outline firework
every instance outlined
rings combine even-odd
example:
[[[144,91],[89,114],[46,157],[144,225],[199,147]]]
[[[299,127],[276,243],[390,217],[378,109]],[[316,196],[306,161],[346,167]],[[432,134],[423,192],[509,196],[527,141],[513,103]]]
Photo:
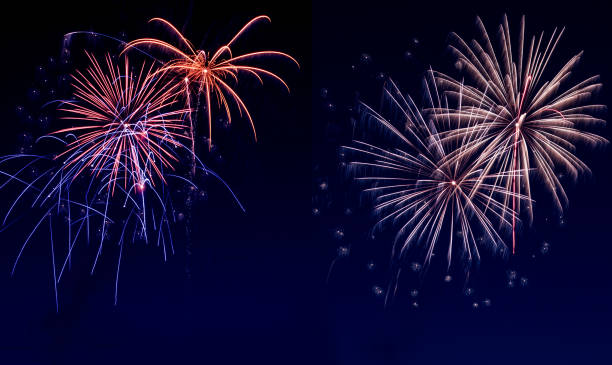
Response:
[[[374,229],[381,229],[387,222],[399,228],[391,254],[395,267],[408,256],[421,258],[423,267],[427,268],[436,252],[445,254],[450,268],[452,255],[459,254],[466,264],[466,268],[480,259],[480,249],[485,246],[492,251],[504,253],[506,246],[493,222],[499,222],[504,228],[512,225],[506,218],[514,213],[502,203],[507,196],[525,198],[495,184],[495,180],[513,172],[489,174],[483,168],[488,161],[476,159],[466,146],[482,137],[477,133],[466,135],[463,141],[443,141],[437,130],[447,127],[450,122],[447,115],[435,112],[423,115],[409,96],[404,97],[392,81],[388,81],[384,88],[385,111],[389,114],[389,119],[362,102],[363,117],[382,131],[378,142],[355,140],[352,146],[342,147],[350,159],[349,165],[356,175],[356,180],[367,185],[364,191],[373,194],[375,198],[374,209],[377,219]],[[447,106],[447,101],[443,99],[438,101],[436,93],[429,93],[429,102]],[[395,291],[392,284],[387,294],[392,296]],[[374,133],[368,133],[369,138],[374,138]],[[447,247],[441,242],[448,242]],[[435,111],[439,108],[429,108]]]
[[[484,173],[498,172],[498,177],[494,184],[505,188],[517,194],[506,195],[504,204],[519,215],[523,212],[521,202],[515,198],[519,192],[529,197],[523,204],[529,224],[533,219],[533,212],[531,187],[533,178],[537,177],[548,191],[557,210],[561,213],[567,204],[567,197],[557,172],[562,169],[573,181],[582,174],[590,173],[589,167],[575,155],[577,145],[595,146],[605,144],[606,140],[598,135],[584,130],[582,128],[602,125],[606,122],[596,116],[606,106],[590,103],[591,96],[602,87],[597,75],[571,84],[568,79],[583,55],[581,51],[549,78],[546,71],[564,30],[554,30],[548,39],[543,32],[529,39],[525,34],[525,18],[522,17],[517,46],[512,47],[508,19],[504,16],[498,32],[499,37],[495,47],[481,20],[477,17],[477,23],[479,38],[468,42],[452,32],[449,49],[456,59],[455,65],[467,76],[469,87],[446,74],[436,73],[437,85],[450,97],[463,98],[463,107],[452,110],[440,110],[436,112],[447,114],[452,123],[446,130],[440,131],[441,140],[465,140],[467,136],[478,134],[480,138],[470,140],[464,148],[474,154],[479,154],[477,164],[483,164]],[[516,221],[513,215],[513,253],[516,247]],[[509,171],[522,171],[522,174],[510,174]]]
[[[79,125],[55,131],[52,135],[65,134],[72,134],[76,137],[57,158],[67,157],[63,168],[74,170],[71,178],[75,178],[88,167],[95,175],[99,175],[108,168],[110,172],[107,186],[113,193],[118,180],[123,180],[124,188],[130,186],[137,191],[142,191],[149,184],[154,186],[156,178],[166,183],[161,169],[175,170],[172,163],[179,159],[166,146],[179,147],[181,138],[185,138],[183,118],[191,110],[174,107],[179,90],[170,84],[160,82],[161,78],[154,75],[152,65],[148,67],[143,64],[138,74],[132,73],[128,60],[125,60],[123,74],[119,65],[115,65],[109,55],[106,56],[106,68],[101,67],[98,60],[87,53],[91,66],[83,73],[78,71],[73,78],[74,100],[64,102],[59,109],[67,114],[63,119],[79,122]],[[121,169],[123,176],[118,176]]]
[[[263,77],[269,77],[278,81],[288,90],[288,86],[283,79],[274,73],[263,68],[245,63],[259,57],[278,56],[291,60],[299,66],[296,60],[286,53],[275,51],[260,51],[237,55],[233,55],[232,48],[235,42],[254,24],[263,21],[270,21],[268,16],[258,16],[251,20],[237,32],[231,40],[213,52],[195,49],[189,40],[174,26],[166,20],[159,18],[153,18],[150,22],[156,22],[165,26],[180,41],[177,46],[161,40],[152,38],[144,38],[135,40],[127,44],[124,51],[145,46],[157,48],[169,54],[172,58],[162,67],[161,72],[170,72],[175,75],[175,82],[183,88],[186,102],[189,108],[195,102],[195,113],[199,110],[199,105],[203,102],[207,113],[208,129],[208,144],[210,149],[212,141],[212,107],[214,103],[224,111],[229,124],[232,119],[232,106],[236,108],[241,116],[245,115],[249,122],[254,134],[254,138],[257,139],[254,123],[251,115],[244,102],[232,85],[238,82],[242,75],[249,75],[254,77],[263,84]],[[190,114],[189,119],[192,143],[191,152],[195,154],[194,137],[194,118]]]
[[[9,216],[26,196],[32,196],[32,202],[27,204],[30,209],[40,209],[43,213],[20,249],[13,267],[13,273],[24,250],[46,218],[49,222],[55,291],[74,250],[80,236],[85,236],[88,242],[91,230],[99,234],[99,244],[91,271],[93,273],[112,225],[122,223],[116,231],[119,248],[115,293],[116,304],[119,271],[124,245],[129,236],[149,242],[148,233],[154,231],[158,247],[162,247],[164,260],[167,256],[167,247],[174,254],[170,225],[176,220],[168,187],[169,177],[194,186],[190,180],[173,173],[175,163],[179,162],[178,151],[190,149],[181,142],[189,139],[184,119],[190,110],[178,106],[177,96],[183,92],[174,84],[162,82],[164,76],[152,66],[143,65],[134,72],[126,58],[121,67],[109,54],[102,66],[93,55],[87,54],[90,65],[84,72],[77,71],[73,76],[73,99],[61,101],[58,108],[65,123],[70,122],[72,126],[55,131],[38,139],[37,144],[49,143],[62,145],[62,152],[48,156],[30,155],[10,155],[0,159],[3,169],[0,174],[9,178],[0,187],[5,187],[10,181],[23,186],[4,218],[3,225],[8,225]],[[53,239],[53,223],[57,215],[62,217],[66,227],[68,242],[65,258],[56,266],[56,255],[58,248]],[[29,181],[23,176],[29,167],[36,164],[43,165],[42,173]],[[16,172],[7,172],[12,161],[25,159],[27,163],[18,167]],[[197,159],[197,168],[217,178],[229,189],[223,181]]]

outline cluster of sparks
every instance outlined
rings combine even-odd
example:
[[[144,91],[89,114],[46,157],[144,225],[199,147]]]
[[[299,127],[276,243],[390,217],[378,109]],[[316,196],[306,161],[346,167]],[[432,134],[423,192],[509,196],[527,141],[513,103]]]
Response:
[[[579,128],[602,125],[606,122],[596,116],[605,106],[589,103],[590,98],[601,86],[596,76],[568,86],[568,78],[583,53],[574,56],[549,80],[544,79],[546,68],[563,32],[555,30],[549,40],[545,40],[543,33],[527,42],[525,38],[525,22],[522,18],[515,57],[511,44],[508,22],[505,16],[500,26],[497,52],[481,20],[477,20],[480,38],[467,43],[453,32],[451,39],[450,50],[465,81],[431,70],[426,75],[426,106],[419,110],[409,96],[404,97],[392,81],[385,83],[383,98],[390,111],[387,117],[362,103],[363,117],[384,130],[383,144],[358,140],[343,149],[352,157],[349,164],[356,176],[356,180],[368,185],[364,190],[375,195],[374,209],[378,219],[376,228],[390,221],[398,227],[392,258],[397,272],[386,295],[395,292],[402,260],[411,253],[421,258],[426,269],[436,252],[444,252],[450,268],[452,258],[457,254],[467,269],[480,258],[479,246],[506,256],[507,249],[506,236],[512,235],[512,254],[516,252],[518,223],[522,217],[530,225],[533,220],[533,202],[531,187],[537,180],[551,194],[555,209],[561,211],[567,206],[567,197],[557,173],[561,170],[574,179],[591,171],[575,154],[578,144],[593,147],[608,143],[603,137]]]
[[[226,183],[215,173],[204,165],[196,154],[195,128],[198,120],[192,100],[196,98],[198,107],[201,94],[205,97],[209,131],[211,126],[211,99],[215,97],[230,118],[229,100],[235,102],[241,115],[245,115],[253,126],[253,120],[243,101],[232,87],[243,73],[253,74],[261,81],[261,75],[269,75],[287,86],[279,76],[262,68],[235,63],[260,55],[281,55],[294,61],[288,54],[272,51],[258,52],[232,57],[230,46],[251,24],[269,17],[259,16],[250,21],[225,45],[212,55],[204,51],[195,51],[189,42],[167,21],[156,18],[180,36],[181,42],[193,53],[188,55],[164,42],[151,39],[141,39],[125,44],[123,52],[117,56],[106,55],[103,63],[86,51],[89,65],[84,71],[77,70],[72,76],[73,95],[71,99],[58,101],[61,120],[70,125],[38,138],[37,143],[61,144],[63,150],[50,156],[27,155],[23,154],[6,156],[0,159],[0,164],[5,165],[0,173],[8,179],[0,187],[12,182],[22,186],[4,218],[3,225],[10,225],[9,217],[26,196],[33,196],[30,208],[41,208],[43,213],[21,247],[13,268],[13,273],[24,250],[34,235],[48,218],[52,256],[54,285],[57,305],[57,287],[79,237],[84,235],[89,243],[91,227],[100,234],[100,242],[91,271],[93,275],[111,224],[122,222],[118,237],[119,252],[115,288],[115,305],[123,245],[131,231],[133,241],[137,236],[148,242],[150,231],[155,232],[158,247],[162,247],[165,261],[168,251],[174,252],[170,228],[171,223],[177,220],[170,197],[169,178],[197,189],[193,181],[197,170],[215,177],[229,190],[240,207],[244,209]],[[180,57],[161,64],[157,58],[134,69],[124,51],[145,45],[159,45]],[[57,247],[53,242],[54,213],[65,215],[68,243],[64,260],[58,269],[55,258]],[[44,171],[30,181],[24,176],[28,168],[37,164],[43,166]],[[189,169],[181,166],[180,150],[188,151],[192,160]],[[11,173],[10,163],[17,160],[27,160]],[[186,176],[180,176],[185,169],[191,172]]]

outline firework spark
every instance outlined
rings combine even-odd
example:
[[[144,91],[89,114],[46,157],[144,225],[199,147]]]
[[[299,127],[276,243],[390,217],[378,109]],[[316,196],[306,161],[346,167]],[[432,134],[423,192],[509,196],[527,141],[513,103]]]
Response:
[[[298,62],[291,56],[282,52],[265,50],[238,55],[233,55],[232,48],[235,42],[254,24],[263,21],[271,21],[268,16],[258,16],[251,20],[237,32],[231,40],[213,52],[195,49],[191,42],[173,25],[166,20],[159,18],[154,18],[150,21],[160,23],[179,39],[179,45],[175,46],[162,40],[151,38],[145,38],[134,40],[126,45],[124,52],[130,49],[146,46],[158,48],[170,54],[173,58],[164,65],[160,72],[172,72],[176,77],[176,83],[183,87],[187,105],[196,104],[195,110],[197,114],[202,97],[207,115],[208,127],[208,142],[210,150],[212,139],[212,108],[214,101],[224,112],[230,124],[232,119],[231,109],[233,104],[241,116],[245,115],[249,122],[254,134],[254,138],[257,139],[254,123],[251,115],[244,102],[231,84],[236,83],[243,74],[255,77],[259,82],[263,83],[263,77],[269,77],[278,81],[288,90],[288,86],[283,79],[274,73],[263,68],[244,63],[258,57],[277,56],[291,60],[299,66]],[[195,154],[194,139],[194,118],[189,115],[192,144],[192,153]]]
[[[422,259],[424,269],[428,266],[435,252],[445,253],[450,268],[452,255],[459,254],[469,266],[480,259],[480,249],[485,246],[495,252],[505,252],[505,243],[493,222],[499,222],[505,228],[512,224],[506,217],[515,215],[503,202],[507,197],[525,198],[493,183],[500,178],[517,175],[514,171],[490,174],[483,168],[489,160],[476,159],[467,147],[482,136],[477,132],[464,135],[464,140],[443,141],[437,131],[446,127],[452,122],[445,114],[436,112],[440,108],[429,108],[435,112],[423,115],[409,96],[404,97],[392,81],[387,81],[384,90],[384,98],[391,117],[387,118],[380,113],[362,103],[365,119],[383,130],[382,139],[379,143],[355,140],[352,146],[343,147],[344,151],[352,156],[349,165],[357,175],[356,180],[369,185],[365,190],[375,196],[374,210],[378,218],[375,228],[380,228],[388,222],[400,227],[391,253],[395,266],[411,252]],[[447,106],[448,101],[437,99],[437,93],[428,93],[430,104],[437,101]],[[448,246],[444,248],[440,243],[442,235],[448,235]],[[397,276],[386,295],[393,295],[396,288],[391,290],[397,282]]]
[[[561,212],[567,204],[567,197],[557,173],[559,169],[563,170],[574,180],[581,174],[590,173],[589,167],[575,155],[576,145],[597,146],[608,142],[602,137],[579,128],[604,125],[605,121],[595,116],[606,106],[589,103],[590,97],[602,87],[597,75],[571,85],[567,80],[582,57],[582,51],[574,56],[549,79],[545,78],[548,65],[564,31],[555,29],[547,40],[543,32],[529,40],[525,35],[525,18],[522,17],[517,47],[512,47],[508,21],[505,15],[499,27],[497,49],[493,44],[481,20],[477,18],[479,39],[467,42],[453,32],[449,48],[456,59],[455,65],[468,77],[469,87],[446,74],[436,73],[437,84],[450,97],[463,98],[463,107],[452,110],[438,110],[453,121],[451,128],[440,132],[441,140],[464,140],[467,136],[478,134],[480,138],[470,140],[464,149],[480,156],[477,163],[482,164],[486,175],[493,171],[499,172],[496,183],[517,194],[506,195],[504,204],[520,216],[522,203],[515,198],[521,191],[529,197],[524,204],[529,224],[533,219],[533,213],[531,185],[533,177],[538,177],[549,192],[556,209]],[[516,248],[516,218],[513,218],[513,254]],[[510,171],[522,171],[522,174],[509,174]],[[464,124],[469,120],[477,123]]]

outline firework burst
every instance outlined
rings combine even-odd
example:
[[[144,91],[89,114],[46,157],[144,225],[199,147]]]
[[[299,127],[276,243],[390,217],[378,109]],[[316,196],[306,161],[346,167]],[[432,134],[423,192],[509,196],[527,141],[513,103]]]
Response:
[[[177,96],[181,91],[171,84],[160,82],[161,78],[153,72],[153,66],[146,67],[144,62],[138,74],[133,73],[126,58],[123,73],[118,65],[114,64],[110,56],[106,55],[106,68],[101,67],[97,59],[87,53],[91,66],[83,73],[77,70],[73,84],[75,91],[73,100],[64,102],[59,109],[67,114],[63,119],[76,121],[79,125],[55,131],[52,135],[65,134],[72,134],[76,137],[57,158],[66,157],[65,170],[78,165],[72,174],[73,179],[87,168],[98,177],[109,166],[108,189],[114,192],[116,181],[123,180],[124,188],[130,186],[138,192],[144,190],[147,184],[155,185],[156,178],[166,183],[161,169],[174,170],[173,163],[178,159],[167,146],[177,148],[180,144],[179,139],[185,139],[183,118],[191,110],[173,107],[177,100]],[[123,171],[123,176],[119,176],[119,171]]]
[[[505,228],[512,224],[506,217],[513,216],[513,212],[502,203],[508,197],[525,198],[494,183],[497,179],[516,175],[514,171],[491,174],[484,169],[489,160],[476,159],[467,148],[472,142],[481,138],[480,133],[465,134],[463,140],[441,140],[438,130],[445,128],[452,122],[447,115],[437,112],[441,108],[428,108],[429,113],[423,114],[409,96],[404,97],[392,81],[388,81],[384,88],[384,99],[389,119],[365,104],[361,104],[365,119],[381,129],[383,138],[379,143],[355,140],[352,146],[342,147],[350,159],[349,165],[356,175],[356,180],[367,185],[364,191],[371,193],[375,198],[374,210],[378,219],[374,228],[380,228],[388,222],[399,228],[392,251],[392,258],[397,271],[397,276],[390,286],[389,295],[395,292],[401,261],[411,253],[413,257],[421,257],[424,269],[428,266],[435,253],[445,255],[450,266],[453,255],[458,254],[468,269],[471,264],[480,260],[480,248],[486,247],[494,252],[505,252],[505,243],[493,222],[498,222]],[[442,103],[447,106],[448,101],[438,99],[435,92],[428,94],[431,105]]]
[[[529,40],[525,35],[525,17],[522,18],[517,45],[513,49],[507,17],[505,15],[498,31],[498,41],[495,48],[481,20],[477,18],[477,23],[479,38],[468,42],[452,32],[449,48],[456,59],[455,65],[468,77],[469,87],[446,74],[436,73],[437,85],[450,97],[464,99],[461,108],[442,110],[436,112],[447,114],[452,123],[449,128],[439,132],[442,140],[465,140],[466,136],[477,134],[480,138],[470,140],[464,148],[468,151],[480,154],[477,164],[482,164],[485,173],[498,172],[498,177],[494,183],[517,194],[505,196],[504,205],[521,215],[523,205],[529,224],[533,219],[533,212],[531,187],[533,178],[537,177],[548,191],[556,208],[561,212],[567,204],[567,197],[557,173],[561,169],[574,180],[581,174],[590,173],[589,167],[575,155],[576,145],[597,146],[608,142],[602,137],[581,128],[604,125],[605,121],[595,116],[606,107],[588,102],[602,86],[597,75],[576,83],[569,83],[569,78],[582,56],[582,51],[573,57],[550,78],[546,78],[549,63],[564,31],[555,29],[547,39],[543,32]],[[516,247],[516,221],[513,217],[513,253]],[[522,205],[516,198],[518,193],[523,193],[529,197]],[[510,174],[509,171],[521,171],[521,174]]]
[[[48,218],[52,255],[54,284],[57,298],[57,285],[61,279],[80,236],[85,236],[89,243],[91,230],[99,235],[99,244],[91,270],[92,275],[112,226],[120,222],[119,229],[115,230],[119,247],[115,292],[115,305],[117,301],[119,270],[125,241],[131,236],[133,241],[140,238],[149,243],[149,234],[153,231],[158,247],[162,248],[165,261],[168,253],[174,253],[170,224],[176,220],[168,186],[169,177],[196,187],[190,180],[172,173],[179,149],[190,151],[182,142],[189,139],[184,118],[191,110],[178,106],[177,96],[183,92],[174,84],[162,82],[163,76],[157,69],[143,64],[135,73],[126,59],[121,67],[111,56],[106,56],[104,66],[92,55],[87,54],[90,65],[84,72],[77,71],[73,76],[73,99],[61,101],[58,109],[63,115],[62,119],[72,125],[39,138],[36,144],[51,143],[55,151],[58,142],[63,147],[60,154],[4,156],[0,161],[3,168],[0,173],[8,178],[0,187],[6,187],[11,181],[22,187],[4,218],[3,225],[10,225],[8,218],[19,203],[24,204],[27,195],[33,197],[28,209],[39,209],[43,212],[19,251],[13,267],[13,273],[24,250],[36,232],[44,227],[43,222]],[[53,240],[53,227],[57,214],[63,218],[68,243],[65,258],[56,264],[57,245]],[[23,175],[37,163],[43,166],[40,174],[30,181]],[[197,168],[217,178],[230,190],[222,179],[198,160]],[[15,172],[8,172],[13,161],[26,159],[27,163],[20,165]]]
[[[254,123],[251,115],[244,102],[235,90],[234,84],[244,75],[251,75],[263,84],[263,77],[269,77],[278,81],[288,90],[288,86],[283,79],[274,73],[263,68],[245,63],[259,57],[277,56],[291,60],[299,66],[298,62],[291,56],[282,52],[265,50],[238,55],[233,55],[232,48],[235,42],[253,25],[262,21],[270,21],[268,16],[258,16],[251,20],[237,32],[231,40],[213,52],[195,49],[191,43],[176,27],[166,20],[159,18],[153,18],[150,22],[156,22],[165,26],[180,42],[177,46],[161,40],[152,38],[145,38],[134,40],[126,45],[124,52],[132,48],[147,47],[157,48],[167,53],[173,58],[164,65],[159,72],[170,72],[176,76],[175,82],[182,86],[188,107],[195,103],[195,111],[200,110],[199,105],[203,102],[207,113],[208,129],[208,144],[210,149],[212,141],[212,108],[214,104],[223,110],[230,124],[232,119],[232,107],[236,108],[241,116],[245,115],[249,122],[254,134],[254,138],[257,139]],[[192,143],[192,153],[195,154],[194,137],[194,120],[190,113],[189,118]]]

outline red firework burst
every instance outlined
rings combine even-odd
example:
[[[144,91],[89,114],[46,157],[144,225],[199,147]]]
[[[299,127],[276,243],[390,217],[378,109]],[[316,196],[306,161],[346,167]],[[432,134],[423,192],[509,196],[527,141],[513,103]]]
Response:
[[[127,57],[123,63],[123,69],[107,54],[104,68],[95,57],[87,53],[90,63],[85,72],[77,71],[73,76],[74,95],[72,100],[63,102],[59,110],[68,113],[63,119],[76,121],[77,125],[56,131],[51,134],[72,134],[76,137],[57,158],[65,158],[64,167],[74,179],[86,169],[91,170],[92,175],[97,176],[104,171],[108,172],[108,187],[113,193],[117,181],[123,180],[124,187],[129,186],[137,191],[142,191],[148,183],[155,185],[155,176],[164,182],[163,168],[174,170],[173,163],[178,159],[169,148],[181,145],[179,140],[185,137],[183,133],[187,128],[183,123],[184,117],[191,111],[187,108],[176,108],[177,97],[182,91],[175,85],[162,82],[162,75],[152,65],[147,66],[143,63],[138,72],[131,70]]]

